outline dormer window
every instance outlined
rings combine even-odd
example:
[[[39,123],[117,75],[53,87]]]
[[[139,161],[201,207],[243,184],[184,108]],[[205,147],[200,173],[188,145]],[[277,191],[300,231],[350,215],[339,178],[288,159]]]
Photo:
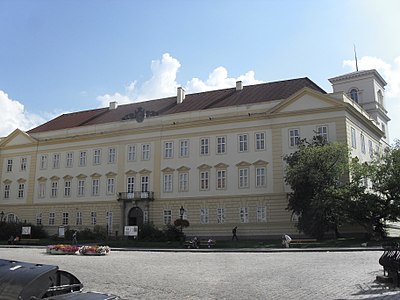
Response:
[[[350,90],[349,94],[351,99],[357,103],[359,102],[359,94],[357,89],[354,88]]]

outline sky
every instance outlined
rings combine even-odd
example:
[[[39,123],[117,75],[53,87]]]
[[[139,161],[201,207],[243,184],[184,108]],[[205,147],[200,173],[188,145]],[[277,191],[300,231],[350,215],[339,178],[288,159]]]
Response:
[[[189,93],[222,88],[234,87],[237,80],[242,80],[244,85],[303,77],[308,77],[327,92],[333,92],[328,78],[355,71],[355,48],[359,70],[376,69],[388,83],[385,90],[386,107],[392,120],[389,124],[390,141],[400,138],[400,94],[400,0],[191,0],[148,0],[144,1],[114,0],[0,0],[0,137],[6,136],[17,128],[25,131],[37,126],[61,114],[107,106],[111,100],[120,104],[154,99],[176,95],[176,87],[181,86]]]

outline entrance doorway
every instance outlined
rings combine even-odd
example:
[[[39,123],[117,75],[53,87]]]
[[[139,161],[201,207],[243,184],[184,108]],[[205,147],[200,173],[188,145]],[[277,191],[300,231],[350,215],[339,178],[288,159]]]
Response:
[[[128,226],[137,226],[141,227],[143,224],[143,212],[141,208],[137,207],[134,207],[129,211],[128,216]]]

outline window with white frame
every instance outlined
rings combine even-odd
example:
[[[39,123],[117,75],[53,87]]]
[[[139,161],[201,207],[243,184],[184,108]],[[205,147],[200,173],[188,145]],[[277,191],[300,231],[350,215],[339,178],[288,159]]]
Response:
[[[143,192],[147,192],[149,189],[149,176],[145,175],[143,176],[141,176],[141,191]]]
[[[200,141],[200,155],[209,155],[209,138],[201,138]]]
[[[8,159],[7,162],[7,172],[12,172],[13,160],[12,159]]]
[[[73,152],[70,152],[66,153],[66,167],[69,168],[73,167]]]
[[[260,167],[256,167],[256,187],[265,187],[266,185],[266,167],[264,166]]]
[[[95,211],[91,211],[90,215],[91,217],[91,225],[96,225],[97,223],[97,212]]]
[[[172,192],[173,190],[173,174],[167,173],[169,174],[164,174],[163,179],[163,191],[166,192]]]
[[[101,149],[94,149],[93,152],[93,164],[96,165],[100,165],[101,163]]]
[[[127,177],[127,192],[130,193],[134,193],[135,189],[135,178],[134,176],[131,176]]]
[[[60,155],[59,153],[55,153],[54,155],[53,153],[53,169],[59,169],[60,167]]]
[[[258,132],[256,133],[255,134],[255,147],[256,151],[266,150],[266,143],[265,132]]]
[[[164,225],[168,225],[171,224],[172,220],[172,211],[170,209],[166,209],[164,210],[163,211],[163,215]]]
[[[220,136],[216,138],[217,144],[217,150],[216,148],[217,154],[225,154],[226,152],[226,137],[224,136]]]
[[[373,144],[371,140],[368,141],[369,147],[369,154],[372,159],[374,155],[373,148]]]
[[[148,210],[144,210],[146,211],[143,211],[143,220],[144,224],[148,224],[149,222],[149,214]]]
[[[41,155],[40,158],[39,165],[40,169],[47,169],[47,155]]]
[[[324,141],[328,141],[328,126],[326,125],[319,125],[321,126],[317,126],[317,136],[320,136],[323,140]]]
[[[356,148],[357,147],[356,138],[356,133],[355,128],[351,127],[351,143],[353,148]]]
[[[20,171],[26,171],[27,169],[27,158],[25,157],[21,157],[20,164]]]
[[[248,209],[247,207],[242,207],[239,209],[240,223],[247,223],[249,222]]]
[[[182,192],[187,192],[189,189],[189,185],[188,187],[189,181],[188,176],[190,175],[186,172],[180,172],[178,176],[179,178],[179,191]]]
[[[45,198],[46,192],[46,183],[45,181],[41,181],[40,183],[39,181],[38,188],[38,197],[41,198]]]
[[[208,209],[206,208],[201,208],[200,211],[200,223],[203,224],[208,224],[209,222],[209,216]]]
[[[108,151],[108,163],[111,164],[115,164],[116,162],[117,153],[116,152],[116,148],[109,148]]]
[[[359,91],[355,88],[354,88],[350,90],[349,95],[351,99],[357,103],[359,102]]]
[[[10,184],[5,184],[4,187],[4,199],[9,199],[10,197]]]
[[[87,162],[87,151],[80,151],[79,156],[79,166],[81,167],[86,166]]]
[[[65,180],[64,183],[64,197],[70,197],[71,195],[71,181],[69,180]]]
[[[62,215],[62,225],[68,225],[69,223],[69,213],[67,212],[63,212]]]
[[[36,216],[36,225],[40,226],[41,224],[42,226],[42,213],[37,213]]]
[[[188,157],[189,155],[189,140],[180,140],[179,156],[182,157]]]
[[[97,178],[93,178],[92,181],[92,196],[98,196],[100,193],[100,180]]]
[[[361,144],[361,149],[362,153],[366,153],[366,151],[365,138],[363,134],[361,132],[360,136]]]
[[[238,134],[239,151],[240,152],[247,152],[248,150],[248,135],[246,134],[240,134],[239,136]]]
[[[172,158],[173,156],[173,142],[169,141],[168,142],[164,142],[164,158]]]
[[[249,186],[249,168],[241,168],[238,170],[239,176],[239,188],[248,188]]]
[[[56,198],[58,195],[58,181],[52,181],[51,184],[51,196],[52,198]]]
[[[220,189],[226,189],[226,170],[217,170],[217,187],[215,188]]]
[[[81,211],[77,211],[76,214],[76,225],[82,225],[83,223],[82,213]]]
[[[19,199],[24,198],[25,188],[25,183],[19,183],[18,193],[18,197]]]
[[[55,213],[53,212],[49,212],[48,224],[50,225],[54,225],[55,223]]]
[[[258,206],[257,208],[257,212],[256,216],[257,218],[257,222],[266,222],[267,220],[267,210],[265,206]]]
[[[106,214],[107,233],[108,235],[112,233],[113,231],[113,212],[111,211],[107,211]]]
[[[108,195],[112,195],[115,194],[115,178],[107,178],[107,193]]]
[[[127,158],[128,161],[132,161],[136,160],[136,145],[128,145]]]
[[[294,147],[298,145],[300,141],[300,134],[299,129],[290,129],[289,132],[289,145],[290,147]]]
[[[150,160],[150,144],[143,144],[142,147],[142,160],[146,161]]]
[[[217,223],[219,224],[223,224],[225,221],[225,209],[223,208],[217,208]]]
[[[83,179],[79,179],[78,182],[78,196],[82,197],[83,195],[84,197],[85,191],[85,180]]]
[[[201,171],[200,174],[200,190],[209,190],[209,171]]]

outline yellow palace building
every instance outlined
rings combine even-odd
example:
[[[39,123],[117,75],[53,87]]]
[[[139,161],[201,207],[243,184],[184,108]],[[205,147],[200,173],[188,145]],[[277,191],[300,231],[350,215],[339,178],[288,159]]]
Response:
[[[236,87],[186,95],[182,88],[177,88],[177,96],[123,105],[112,102],[108,107],[65,114],[26,132],[18,129],[0,140],[0,209],[4,221],[24,221],[42,225],[49,234],[55,234],[60,225],[79,230],[99,225],[107,228],[110,235],[122,235],[126,225],[140,225],[151,223],[160,228],[182,216],[191,223],[184,233],[204,237],[230,237],[232,228],[238,225],[238,236],[254,238],[298,233],[295,227],[296,218],[287,210],[287,197],[290,187],[285,184],[283,156],[295,150],[299,138],[311,138],[316,134],[324,136],[327,140],[348,143],[354,155],[367,162],[375,153],[388,145],[388,118],[384,100],[384,88],[386,83],[375,69],[347,74],[329,79],[333,88],[333,93],[327,93],[308,78],[302,78],[245,86],[239,80]]]

